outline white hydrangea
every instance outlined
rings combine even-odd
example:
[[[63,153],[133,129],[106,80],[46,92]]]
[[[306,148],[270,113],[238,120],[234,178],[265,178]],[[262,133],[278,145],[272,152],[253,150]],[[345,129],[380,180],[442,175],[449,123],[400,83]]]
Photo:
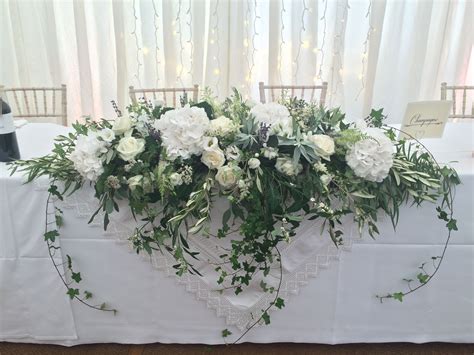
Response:
[[[100,175],[104,172],[103,165],[103,156],[107,151],[108,143],[101,139],[100,140],[97,132],[91,131],[86,135],[79,135],[77,138],[74,151],[70,154],[69,159],[74,163],[74,167],[79,173],[82,176],[88,180],[96,181]]]
[[[206,139],[205,135],[209,128],[209,120],[203,108],[191,107],[187,105],[184,107],[168,111],[158,120],[153,123],[154,128],[160,131],[162,140],[168,156],[172,161],[179,157],[187,159],[194,155],[200,155],[204,149]]]
[[[391,141],[380,128],[363,128],[361,131],[370,137],[356,142],[346,154],[346,159],[347,163],[352,169],[356,175],[369,181],[380,182],[384,180],[388,175],[389,171],[393,164],[394,145]]]
[[[291,135],[293,132],[292,119],[288,110],[286,107],[280,104],[272,102],[273,103],[257,104],[251,109],[250,114],[255,117],[255,122],[260,123],[271,124],[270,132],[273,134],[282,135]]]

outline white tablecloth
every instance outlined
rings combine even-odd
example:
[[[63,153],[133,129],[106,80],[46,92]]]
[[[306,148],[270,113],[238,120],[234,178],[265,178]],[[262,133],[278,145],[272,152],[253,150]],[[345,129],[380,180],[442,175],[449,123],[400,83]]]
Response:
[[[138,343],[158,342],[169,343],[223,343],[219,332],[226,327],[233,332],[230,341],[241,332],[238,328],[227,325],[225,317],[217,317],[215,300],[207,298],[206,290],[196,283],[180,281],[163,270],[157,270],[150,263],[130,252],[128,246],[117,241],[120,230],[103,234],[99,225],[86,226],[88,207],[79,200],[67,208],[66,224],[61,237],[62,253],[71,255],[84,278],[81,288],[93,291],[97,302],[106,301],[119,310],[117,315],[94,311],[68,299],[49,259],[43,238],[44,206],[47,193],[39,184],[23,185],[19,174],[10,177],[4,164],[0,165],[0,340],[9,341],[58,343],[66,345],[99,342]],[[327,260],[322,263],[307,263],[307,268],[291,288],[295,294],[286,296],[286,307],[272,314],[272,325],[253,329],[243,340],[254,342],[304,342],[327,343],[408,341],[413,342],[441,341],[458,342],[474,342],[474,230],[473,214],[474,172],[472,155],[474,126],[470,123],[448,124],[443,140],[425,140],[442,162],[459,161],[451,164],[459,170],[463,184],[457,190],[455,206],[459,229],[454,235],[443,265],[433,282],[401,303],[394,301],[379,303],[374,295],[404,288],[402,277],[414,276],[420,263],[440,254],[446,233],[434,213],[434,205],[403,209],[397,231],[393,232],[389,221],[381,221],[381,234],[375,241],[365,237],[353,244],[350,252],[342,251],[338,260]],[[53,136],[67,132],[66,128],[49,124],[29,124],[17,131],[23,159],[45,154],[51,149]]]

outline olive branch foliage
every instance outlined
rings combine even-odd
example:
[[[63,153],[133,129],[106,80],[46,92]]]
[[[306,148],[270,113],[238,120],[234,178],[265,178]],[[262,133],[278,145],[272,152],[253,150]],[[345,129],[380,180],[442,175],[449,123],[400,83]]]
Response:
[[[250,106],[235,89],[233,95],[220,104],[207,90],[202,102],[190,104],[203,108],[211,120],[222,115],[230,118],[241,127],[237,134],[219,140],[223,146],[235,145],[242,150],[242,179],[248,182],[246,194],[240,194],[237,187],[228,190],[220,189],[212,171],[208,169],[194,156],[187,160],[164,164],[167,155],[162,148],[159,134],[151,131],[146,138],[146,149],[128,170],[113,148],[106,154],[103,173],[93,185],[98,202],[98,209],[91,217],[91,221],[101,213],[105,230],[110,222],[110,215],[119,209],[121,201],[126,201],[138,224],[130,240],[137,253],[168,253],[174,256],[176,273],[181,276],[186,272],[201,275],[192,262],[200,257],[189,244],[189,239],[202,237],[231,238],[230,247],[222,250],[221,262],[215,264],[219,292],[231,291],[238,295],[259,278],[261,290],[272,295],[272,301],[259,314],[253,315],[254,322],[234,342],[240,341],[244,335],[259,323],[270,324],[269,311],[274,308],[281,309],[286,304],[279,294],[283,276],[280,245],[291,241],[304,218],[323,221],[322,237],[329,237],[336,246],[344,245],[342,222],[344,216],[352,216],[362,236],[366,231],[373,239],[378,234],[377,219],[380,214],[389,215],[394,228],[398,223],[401,206],[406,204],[419,205],[426,203],[436,203],[437,216],[446,223],[448,237],[442,254],[432,258],[434,271],[428,270],[426,262],[422,264],[415,280],[406,278],[407,290],[390,293],[379,297],[380,301],[391,298],[399,301],[430,282],[440,267],[452,232],[458,229],[453,215],[454,187],[460,182],[455,170],[437,164],[433,156],[416,141],[396,140],[396,129],[383,125],[383,110],[373,110],[366,119],[368,124],[383,129],[395,146],[394,163],[387,177],[381,183],[371,182],[358,177],[348,166],[345,159],[346,151],[359,140],[367,138],[351,124],[344,121],[344,114],[338,109],[328,110],[296,98],[283,100],[293,119],[294,134],[290,138],[265,135],[265,128],[256,124],[250,112]],[[111,127],[111,122],[104,120],[96,122],[88,120],[85,124],[73,124],[74,132],[57,138],[52,154],[43,157],[12,163],[12,173],[19,171],[25,174],[27,183],[46,175],[52,182],[49,191],[47,211],[52,196],[61,199],[81,188],[85,182],[77,172],[68,157],[73,150],[77,136],[92,130]],[[91,293],[87,291],[82,292],[71,283],[80,283],[82,277],[72,266],[71,258],[66,255],[66,269],[70,276],[66,277],[59,269],[53,254],[59,249],[57,241],[62,220],[60,209],[55,210],[57,229],[48,230],[49,221],[46,217],[45,238],[51,258],[70,296],[93,308],[117,312],[104,304],[97,306],[88,303]],[[302,164],[302,172],[296,176],[288,176],[276,170],[274,161],[261,155],[263,148],[273,148]],[[332,136],[336,144],[336,150],[329,160],[318,157],[314,152],[314,146],[304,140],[303,131]],[[214,234],[210,229],[211,209],[216,198],[228,198],[228,207],[223,213],[220,229]],[[145,114],[157,119],[169,109],[143,102],[129,106],[129,112],[136,115]],[[182,170],[192,166],[192,182],[173,188],[169,178],[172,172]],[[131,190],[126,183],[127,178],[140,174],[149,177],[148,182]],[[274,269],[279,270],[279,281],[277,285],[268,284],[265,279]],[[322,173],[315,170],[314,164],[325,163],[325,174],[331,177],[329,184],[321,180]],[[248,158],[258,156],[261,163],[258,169],[248,169]],[[108,176],[116,176],[121,185],[113,187],[108,184]],[[226,338],[233,334],[225,328],[221,335]]]

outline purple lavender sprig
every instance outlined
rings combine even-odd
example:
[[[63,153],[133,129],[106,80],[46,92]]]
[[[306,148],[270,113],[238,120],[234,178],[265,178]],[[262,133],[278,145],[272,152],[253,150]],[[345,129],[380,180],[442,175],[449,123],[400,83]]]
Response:
[[[154,128],[154,127],[149,124],[147,124],[148,132],[149,132],[149,136],[153,138],[155,141],[159,142],[161,139],[161,135],[159,131]]]
[[[258,135],[260,142],[265,143],[267,143],[269,138],[271,125],[266,123],[262,122],[260,123],[260,127],[258,131]]]
[[[115,112],[117,115],[117,117],[121,117],[122,115],[121,109],[120,111],[118,107],[118,106],[115,100],[111,100],[112,106],[113,107]]]

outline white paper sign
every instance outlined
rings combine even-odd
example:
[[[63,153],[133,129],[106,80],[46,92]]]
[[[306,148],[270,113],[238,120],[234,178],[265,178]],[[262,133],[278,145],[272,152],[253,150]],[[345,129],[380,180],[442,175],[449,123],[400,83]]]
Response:
[[[411,136],[417,139],[426,138],[441,138],[443,134],[444,130],[449,114],[451,108],[452,102],[448,100],[441,100],[437,101],[424,101],[408,103],[401,129],[400,138],[410,139]]]

